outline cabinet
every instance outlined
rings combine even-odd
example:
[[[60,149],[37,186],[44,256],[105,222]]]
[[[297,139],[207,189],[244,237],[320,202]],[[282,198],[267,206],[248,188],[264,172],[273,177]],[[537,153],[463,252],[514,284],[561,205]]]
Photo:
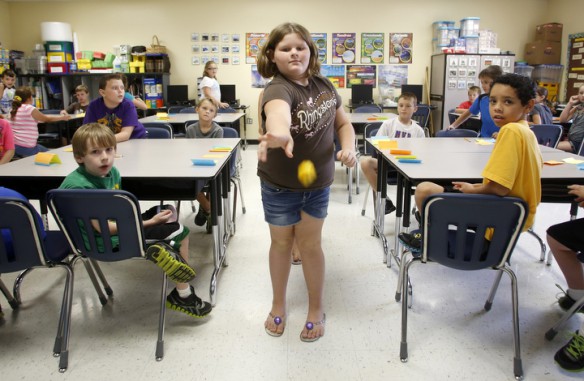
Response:
[[[36,103],[39,108],[46,109],[63,109],[71,103],[75,101],[74,96],[75,87],[81,84],[85,85],[89,88],[91,100],[96,99],[99,95],[99,79],[106,74],[100,73],[72,73],[68,74],[27,74],[19,75],[18,80],[18,86],[32,86],[35,90],[36,96],[41,98]],[[143,99],[146,99],[145,88],[145,79],[150,79],[154,78],[156,82],[161,84],[164,103],[166,106],[167,100],[167,88],[169,84],[170,73],[125,73],[128,79],[129,86],[133,94]]]

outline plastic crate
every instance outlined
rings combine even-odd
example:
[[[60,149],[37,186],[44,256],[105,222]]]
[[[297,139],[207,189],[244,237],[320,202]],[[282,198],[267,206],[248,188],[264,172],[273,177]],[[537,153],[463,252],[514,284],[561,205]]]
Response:
[[[519,74],[527,77],[531,77],[533,72],[534,68],[533,66],[525,65],[516,65],[514,69],[514,73],[517,74]]]
[[[541,82],[537,81],[538,86],[540,86],[545,88],[549,91],[548,92],[547,100],[551,102],[557,101],[557,97],[559,93],[559,83],[549,83]]]
[[[47,52],[67,52],[72,53],[73,51],[73,43],[68,41],[46,41],[44,45],[46,53]]]
[[[545,65],[539,65],[535,66],[532,75],[532,79],[539,82],[548,83],[557,83],[561,82],[561,80],[563,69],[563,65],[543,64]]]

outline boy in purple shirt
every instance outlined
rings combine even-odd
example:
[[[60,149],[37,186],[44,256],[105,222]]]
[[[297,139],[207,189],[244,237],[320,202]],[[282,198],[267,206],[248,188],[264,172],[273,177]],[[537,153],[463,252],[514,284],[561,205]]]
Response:
[[[108,74],[100,78],[99,85],[99,92],[101,97],[91,102],[84,118],[84,124],[95,122],[102,124],[110,128],[114,132],[117,142],[122,142],[131,139],[145,138],[146,134],[145,128],[138,120],[136,109],[132,102],[124,98],[125,92],[121,74]]]

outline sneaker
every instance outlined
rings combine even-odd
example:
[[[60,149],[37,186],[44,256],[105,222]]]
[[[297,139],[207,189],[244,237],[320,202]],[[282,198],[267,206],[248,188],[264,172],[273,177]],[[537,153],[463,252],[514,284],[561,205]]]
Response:
[[[554,359],[557,364],[563,369],[567,371],[576,372],[584,371],[584,338],[577,330],[571,340],[566,345],[556,352]]]
[[[396,210],[396,208],[391,199],[387,198],[385,204],[385,215],[386,215],[390,214]]]
[[[195,294],[194,288],[191,284],[190,288],[191,290],[191,295],[184,299],[180,297],[176,288],[167,296],[166,307],[176,311],[182,312],[193,317],[202,317],[207,315],[211,312],[212,308],[211,304],[207,302],[203,301]]]
[[[561,309],[565,310],[569,310],[576,302],[572,297],[571,298],[567,292],[568,291],[563,290],[563,288],[557,284],[556,285],[564,294],[564,295],[558,298],[558,303]],[[584,313],[584,306],[582,306],[575,312]]]
[[[410,233],[399,233],[398,237],[400,241],[406,248],[412,252],[412,254],[416,254],[421,253],[422,247],[422,234],[420,230],[415,230]]]
[[[153,262],[163,270],[172,281],[180,283],[185,283],[190,281],[195,278],[196,273],[186,262],[180,255],[174,253],[174,252],[170,247],[166,247],[160,244],[155,244],[148,247],[146,254],[146,258]]]
[[[201,226],[205,225],[205,224],[209,218],[209,213],[206,212],[200,207],[198,212],[196,216],[195,217],[194,221],[197,226]]]

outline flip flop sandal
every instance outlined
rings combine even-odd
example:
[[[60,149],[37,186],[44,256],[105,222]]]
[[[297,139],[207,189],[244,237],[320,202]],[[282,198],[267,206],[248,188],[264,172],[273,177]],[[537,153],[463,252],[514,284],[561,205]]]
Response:
[[[284,324],[284,320],[279,316],[275,316],[270,312],[268,317],[273,319],[275,325],[278,326],[281,324]],[[284,333],[284,329],[280,332],[274,332],[265,327],[265,330],[268,335],[275,337],[280,337]],[[285,324],[284,327],[285,329]]]
[[[314,323],[312,322],[307,321],[304,327],[308,330],[306,331],[311,331],[316,326],[320,325],[324,325],[326,322],[326,314],[323,313],[323,319],[320,321]],[[303,337],[301,331],[300,336],[300,340],[304,342],[315,342],[323,336],[320,336],[312,338]]]
[[[300,265],[302,264],[302,260],[300,259],[298,259],[294,260],[294,258],[291,262],[292,265]]]

